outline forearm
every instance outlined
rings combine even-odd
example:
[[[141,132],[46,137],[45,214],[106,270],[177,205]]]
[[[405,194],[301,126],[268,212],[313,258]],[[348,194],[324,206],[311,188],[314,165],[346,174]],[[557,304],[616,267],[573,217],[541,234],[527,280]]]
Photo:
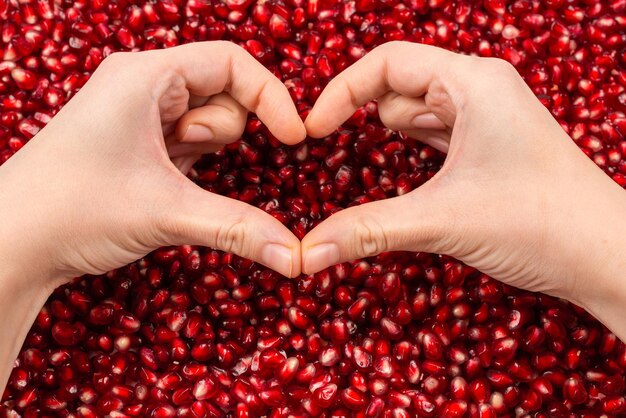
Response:
[[[621,341],[626,341],[626,276],[624,272],[626,269],[626,263],[621,262],[615,265],[615,273],[603,273],[604,277],[598,277],[599,280],[604,280],[616,282],[621,282],[617,286],[613,286],[611,291],[606,292],[594,295],[584,302],[580,304],[584,308],[601,322],[615,334]]]
[[[38,313],[50,294],[50,289],[46,286],[39,285],[42,283],[41,277],[32,277],[23,269],[17,269],[3,263],[0,267],[0,306],[3,314],[0,323],[0,392],[4,389],[16,359],[24,340]],[[15,260],[27,265],[29,260]],[[8,242],[3,240],[3,244]]]
[[[0,309],[2,313],[0,319],[0,392],[4,389],[19,351],[28,332],[38,313],[53,289],[51,262],[51,255],[43,245],[47,240],[45,221],[33,203],[28,201],[28,197],[33,195],[29,192],[23,192],[28,185],[23,184],[25,178],[19,175],[19,157],[14,161],[8,161],[0,169]]]

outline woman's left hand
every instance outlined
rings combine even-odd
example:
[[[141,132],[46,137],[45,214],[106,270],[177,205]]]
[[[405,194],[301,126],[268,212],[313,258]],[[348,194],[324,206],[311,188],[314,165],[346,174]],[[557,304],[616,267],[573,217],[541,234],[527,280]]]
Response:
[[[242,48],[227,42],[203,42],[164,50],[135,53],[115,53],[106,59],[82,89],[36,137],[0,168],[0,211],[2,215],[0,257],[10,263],[27,264],[32,279],[53,280],[43,285],[55,286],[76,275],[102,273],[126,264],[161,246],[184,244],[203,245],[234,253],[261,263],[287,276],[297,276],[300,272],[300,242],[286,227],[265,212],[241,202],[206,192],[183,175],[202,154],[215,151],[239,138],[244,129],[248,111],[254,111],[280,141],[291,145],[305,139],[305,129],[286,87]]]
[[[164,50],[134,53],[116,53],[107,58],[81,90],[45,128],[0,168],[0,304],[4,312],[0,326],[0,388],[4,388],[14,360],[35,317],[53,289],[73,277],[87,273],[100,274],[131,262],[160,246],[184,244],[195,244],[221,249],[259,262],[287,276],[300,274],[300,242],[284,225],[263,211],[241,202],[205,191],[184,176],[201,154],[218,150],[225,144],[237,140],[243,132],[248,111],[254,111],[280,141],[290,144],[304,140],[305,129],[286,87],[242,48],[228,42],[203,42]]]

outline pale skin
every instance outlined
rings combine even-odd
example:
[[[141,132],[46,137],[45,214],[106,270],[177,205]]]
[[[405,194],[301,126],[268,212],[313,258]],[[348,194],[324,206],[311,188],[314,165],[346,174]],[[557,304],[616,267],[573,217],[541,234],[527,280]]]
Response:
[[[586,308],[620,337],[626,340],[626,325],[622,323],[626,261],[626,194],[581,153],[530,91],[511,66],[499,60],[462,56],[429,46],[395,42],[379,47],[339,75],[326,87],[303,125],[285,86],[239,47],[223,42],[205,42],[159,51],[109,56],[85,86],[42,131],[0,169],[0,303],[5,313],[0,325],[0,389],[5,387],[13,362],[34,319],[54,288],[81,274],[99,274],[132,262],[160,246],[186,244],[209,246],[250,258],[288,277],[315,273],[333,264],[394,250],[424,251],[449,254],[509,285],[562,297]],[[376,98],[384,124],[448,153],[443,169],[422,187],[406,195],[340,211],[318,226],[301,241],[273,217],[249,205],[204,191],[184,176],[193,163],[204,153],[213,152],[241,137],[248,111],[255,112],[279,140],[289,145],[302,141],[307,133],[318,138],[333,132],[359,106]]]

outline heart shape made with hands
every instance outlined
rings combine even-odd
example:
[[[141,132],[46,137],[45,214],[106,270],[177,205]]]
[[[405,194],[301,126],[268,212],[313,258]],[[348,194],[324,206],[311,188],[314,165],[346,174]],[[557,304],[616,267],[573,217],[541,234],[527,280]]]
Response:
[[[441,103],[431,106],[425,97],[437,66],[436,61],[451,53],[436,48],[407,44],[378,47],[333,79],[319,97],[303,124],[310,136],[318,138],[331,134],[361,106],[376,98],[382,122],[389,128],[406,134],[444,152],[448,150],[454,117],[454,109],[451,102]],[[410,194],[372,203],[341,211],[323,222],[307,234],[296,249],[268,241],[258,257],[262,263],[287,276],[296,276],[302,272],[311,274],[341,262],[375,255],[383,251],[402,250],[427,250],[431,249],[423,239],[414,239],[416,234],[409,232],[423,227]],[[219,122],[229,118],[244,121],[247,110],[254,110],[272,133],[284,143],[293,144],[302,141],[293,116],[295,110],[277,102],[286,100],[287,90],[272,85],[274,97],[269,98],[269,88],[260,89],[256,104],[238,103],[231,97],[244,96],[236,92],[214,96],[204,105],[185,114],[177,126],[177,136],[185,143],[173,145],[169,150],[175,164],[185,173],[196,159],[182,156],[197,142],[210,143],[202,152],[213,152],[216,142],[220,145],[234,141],[243,131],[243,122],[233,129],[219,129],[215,132],[202,131],[194,121],[208,120],[209,112],[215,126],[229,126],[228,122]],[[423,59],[409,67],[402,62],[407,48],[424,50]],[[274,101],[274,109],[282,107],[284,111],[279,124],[276,119],[277,115],[269,111],[268,101]],[[388,61],[398,61],[392,66]]]
[[[428,45],[403,42],[389,42],[374,49],[331,80],[319,96],[303,123],[285,85],[253,59],[243,71],[236,65],[230,65],[230,85],[223,83],[207,97],[225,91],[249,111],[254,111],[275,138],[286,144],[296,144],[308,135],[317,139],[331,134],[362,106],[374,99],[378,100],[378,112],[385,126],[429,145],[447,154],[441,169],[428,181],[406,194],[344,209],[325,219],[300,240],[279,221],[263,211],[240,202],[212,200],[208,213],[216,214],[221,223],[208,231],[218,238],[215,247],[259,262],[286,276],[315,273],[333,265],[390,251],[428,252],[452,256],[490,276],[517,287],[561,295],[568,291],[540,271],[537,263],[527,263],[527,259],[541,259],[545,251],[545,204],[539,191],[559,195],[561,191],[554,181],[569,182],[555,164],[546,167],[545,155],[556,155],[565,166],[590,164],[512,66],[504,60],[461,55]],[[231,216],[235,208],[246,213],[247,221]],[[185,217],[198,217],[196,207],[186,209]],[[195,220],[187,230],[195,230],[200,221]],[[546,177],[552,179],[551,190],[545,183]],[[543,241],[544,251],[537,245],[538,237]],[[266,74],[255,80],[253,72]],[[549,242],[557,249],[560,243]],[[201,237],[195,243],[203,246]]]

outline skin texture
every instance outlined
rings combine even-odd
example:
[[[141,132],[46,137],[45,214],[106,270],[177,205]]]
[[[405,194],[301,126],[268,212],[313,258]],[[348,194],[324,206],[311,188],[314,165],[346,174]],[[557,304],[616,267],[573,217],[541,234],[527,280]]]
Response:
[[[79,275],[103,273],[133,261],[160,246],[186,244],[209,246],[251,258],[289,277],[314,273],[334,264],[391,250],[427,251],[451,255],[513,286],[567,298],[589,310],[624,340],[626,327],[622,322],[626,260],[626,225],[623,221],[626,194],[581,153],[511,67],[503,61],[462,56],[429,46],[395,42],[379,47],[334,79],[325,89],[303,125],[284,85],[240,48],[231,43],[204,42],[158,51],[112,55],[101,65],[87,84],[37,136],[0,168],[0,305],[6,309],[0,324],[0,389],[5,385],[14,360],[38,311],[54,288]],[[316,227],[300,242],[286,227],[259,209],[202,190],[184,176],[201,154],[215,151],[240,137],[249,111],[254,111],[280,141],[291,145],[304,139],[306,131],[315,138],[330,134],[361,105],[377,97],[383,123],[448,153],[443,169],[425,185],[407,195],[343,210]]]
[[[0,326],[0,387],[4,387],[14,360],[37,313],[53,289],[73,277],[87,273],[99,274],[129,263],[164,245],[194,244],[222,249],[259,262],[287,276],[300,275],[300,242],[286,227],[260,209],[203,190],[184,175],[201,154],[217,150],[240,137],[244,129],[248,111],[254,111],[279,140],[292,145],[304,139],[305,129],[286,87],[244,50],[230,42],[206,42],[159,51],[114,54],[106,59],[83,88],[36,137],[0,168],[0,266],[0,304],[6,308]],[[195,124],[193,135],[186,135]]]
[[[312,274],[336,263],[395,250],[422,251],[451,255],[495,278],[513,286],[565,298],[586,308],[622,338],[626,338],[626,326],[621,319],[621,301],[626,300],[624,286],[626,266],[626,224],[623,219],[626,203],[626,193],[581,152],[536,98],[512,66],[503,60],[463,56],[430,46],[393,41],[377,48],[331,81],[316,102],[305,123],[310,136],[321,137],[333,131],[359,106],[375,98],[379,98],[379,113],[384,124],[448,153],[441,171],[420,188],[406,195],[343,210],[317,226],[302,241],[303,273]]]

